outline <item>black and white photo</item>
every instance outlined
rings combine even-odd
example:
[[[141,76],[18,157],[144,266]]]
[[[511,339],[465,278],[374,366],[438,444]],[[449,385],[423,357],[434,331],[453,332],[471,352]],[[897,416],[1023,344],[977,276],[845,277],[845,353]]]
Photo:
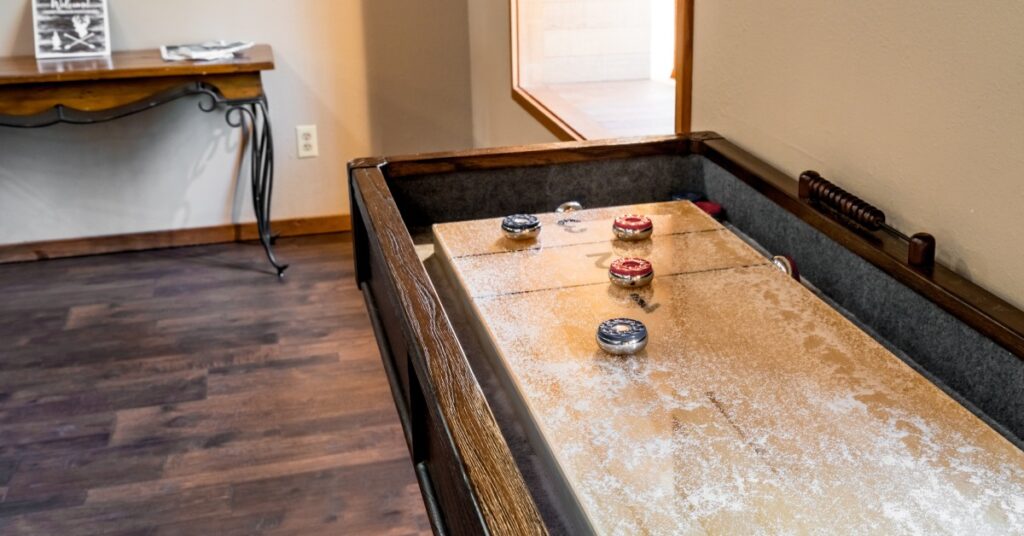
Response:
[[[110,55],[109,18],[107,0],[33,0],[33,13],[36,57],[42,59],[105,56]]]

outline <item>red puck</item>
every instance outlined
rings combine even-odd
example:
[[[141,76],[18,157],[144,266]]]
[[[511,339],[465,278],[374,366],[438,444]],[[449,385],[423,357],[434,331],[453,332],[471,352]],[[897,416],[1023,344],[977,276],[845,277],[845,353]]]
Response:
[[[649,261],[638,258],[623,258],[615,261],[611,264],[610,273],[623,277],[643,277],[653,273],[653,266]]]
[[[616,218],[614,225],[616,228],[632,231],[643,231],[653,228],[653,223],[651,219],[642,215],[630,214],[632,215],[626,215]]]
[[[721,218],[724,212],[724,208],[720,204],[709,201],[699,201],[695,203],[695,205],[709,215],[716,219]]]

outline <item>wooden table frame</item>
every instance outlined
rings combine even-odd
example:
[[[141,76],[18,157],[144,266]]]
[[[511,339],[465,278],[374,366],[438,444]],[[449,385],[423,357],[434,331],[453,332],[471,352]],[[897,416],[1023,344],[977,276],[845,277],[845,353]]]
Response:
[[[908,243],[883,232],[858,233],[799,197],[797,181],[711,131],[678,136],[566,143],[356,160],[348,165],[357,280],[366,302],[431,522],[437,534],[547,534],[547,529],[506,442],[431,279],[419,257],[399,204],[410,204],[392,194],[397,182],[422,180],[433,174],[481,171],[669,155],[699,155],[715,163],[789,213],[1024,360],[1024,312],[938,263],[928,271],[908,264]]]
[[[0,58],[0,126],[18,128],[39,128],[62,123],[82,125],[106,122],[126,117],[187,97],[200,97],[199,110],[208,113],[223,109],[228,125],[243,130],[243,142],[250,154],[253,203],[259,237],[268,259],[280,278],[288,266],[279,262],[273,252],[274,237],[271,230],[271,207],[274,173],[274,144],[267,99],[262,80],[262,71],[274,69],[273,53],[268,45],[258,45],[233,61],[206,63],[185,62],[165,63],[157,50],[115,53],[111,58],[65,61],[57,60],[37,61],[32,57]]]

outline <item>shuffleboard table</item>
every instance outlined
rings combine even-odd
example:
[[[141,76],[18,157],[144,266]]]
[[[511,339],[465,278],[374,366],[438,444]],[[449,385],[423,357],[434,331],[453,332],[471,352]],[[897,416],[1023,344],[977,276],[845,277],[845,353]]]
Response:
[[[712,132],[682,136],[561,144],[353,161],[349,169],[358,280],[367,304],[433,528],[437,534],[792,534],[861,533],[909,534],[1024,533],[1024,313],[935,261],[936,238],[924,233],[908,236],[888,225],[883,211],[811,171],[794,180]],[[632,355],[610,355],[595,341],[599,324],[618,317],[641,321],[647,329],[647,347]],[[655,269],[652,283],[634,288],[611,284],[608,271],[616,259],[646,259]],[[614,220],[639,213],[653,221],[654,233],[642,241],[622,241],[611,232]],[[515,241],[502,234],[502,216],[536,214],[542,229],[536,238]]]

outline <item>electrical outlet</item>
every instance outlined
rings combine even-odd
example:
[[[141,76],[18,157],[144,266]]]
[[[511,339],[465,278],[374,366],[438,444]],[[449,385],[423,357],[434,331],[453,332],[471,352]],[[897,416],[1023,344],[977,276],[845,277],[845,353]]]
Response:
[[[316,125],[296,126],[297,148],[298,159],[319,157],[318,134]]]

